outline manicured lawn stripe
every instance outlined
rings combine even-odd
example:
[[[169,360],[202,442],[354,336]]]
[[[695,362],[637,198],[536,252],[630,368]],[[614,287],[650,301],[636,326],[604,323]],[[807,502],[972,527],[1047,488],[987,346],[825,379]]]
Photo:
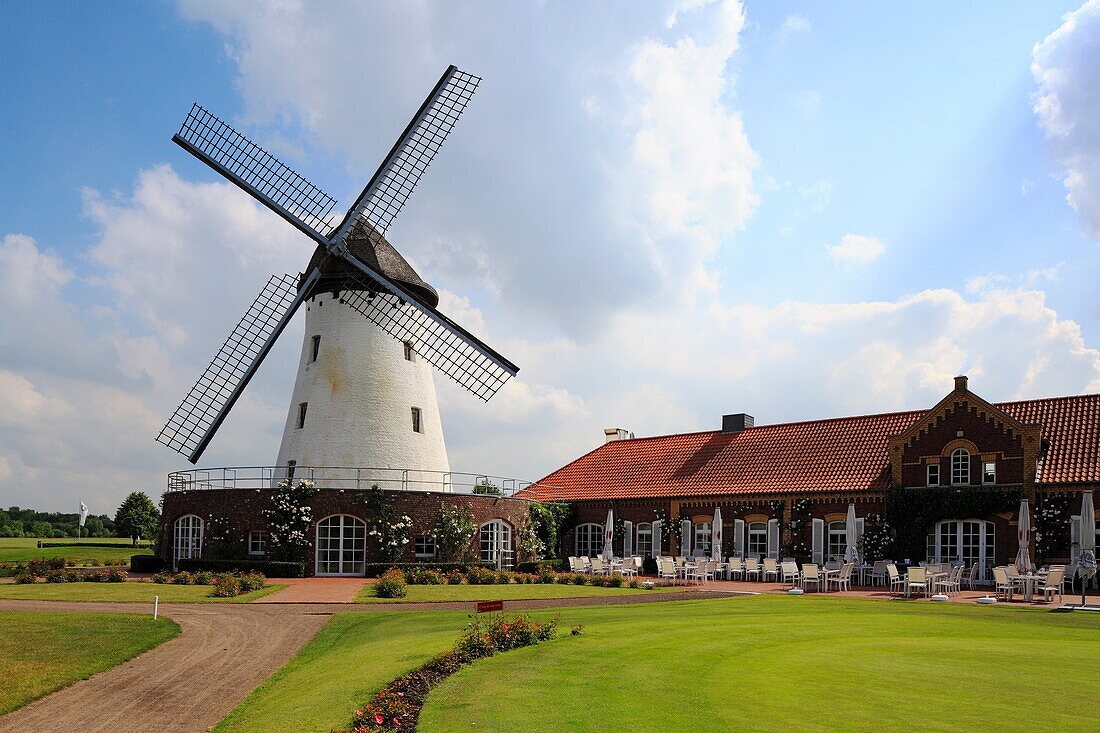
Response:
[[[1070,691],[1100,674],[1100,618],[1084,614],[1055,614],[1044,610],[822,598],[760,597],[711,601],[562,609],[562,624],[584,623],[585,635],[513,652],[466,667],[431,693],[417,729],[425,733],[478,730],[575,731],[757,730],[967,730],[994,727],[1000,730],[1092,730],[1100,727],[1100,707],[1070,704]]]
[[[156,584],[145,581],[129,581],[122,583],[39,583],[31,585],[8,583],[0,584],[0,599],[52,601],[121,602],[153,602],[154,595],[158,596],[161,603],[249,602],[270,594],[286,586],[273,584],[260,590],[228,599],[209,597],[213,586],[190,586],[167,584]]]
[[[2,673],[0,684],[0,716],[38,698],[121,663],[175,636],[180,630],[176,623],[162,616],[155,623],[150,617],[128,614],[71,613],[31,611],[0,611],[0,669]]]
[[[367,584],[357,595],[356,601],[366,603],[396,603],[499,600],[510,600],[618,596],[643,593],[680,592],[686,589],[682,587],[659,587],[652,590],[552,584],[465,585],[408,585],[406,598],[386,599],[375,597],[375,584]]]
[[[127,560],[133,555],[142,554],[152,554],[152,550],[132,547],[131,542],[128,538],[90,538],[44,539],[43,542],[64,542],[113,543],[118,547],[72,547],[74,546],[37,548],[38,538],[0,538],[0,563],[23,562],[35,559],[48,559],[61,557],[74,562],[79,565],[87,564],[91,560],[102,562],[108,560],[114,561]]]

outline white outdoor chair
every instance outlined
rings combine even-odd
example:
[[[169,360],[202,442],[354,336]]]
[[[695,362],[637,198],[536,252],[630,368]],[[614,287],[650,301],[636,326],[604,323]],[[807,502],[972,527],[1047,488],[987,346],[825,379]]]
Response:
[[[1000,594],[1004,596],[1004,599],[1011,602],[1015,586],[1005,567],[998,566],[993,568],[993,572],[995,588],[995,594]]]
[[[810,563],[803,563],[801,578],[800,580],[801,586],[805,591],[809,584],[813,584],[816,590],[821,591],[821,577],[818,564]]]
[[[780,571],[779,566],[776,560],[771,558],[764,558],[763,563],[762,575],[765,582],[770,578],[777,583],[780,578]]]
[[[879,560],[874,562],[870,575],[871,579],[871,584],[875,586],[882,585],[886,586],[887,572],[887,568],[888,562],[884,560]]]
[[[609,567],[605,565],[603,559],[599,557],[591,558],[591,573],[594,575],[604,575],[609,573]]]
[[[637,558],[632,557],[624,559],[620,567],[617,569],[620,574],[625,577],[637,576],[641,567],[640,563],[638,562]]]
[[[934,583],[934,589],[939,589],[949,595],[953,592],[957,593],[961,591],[961,581],[962,573],[964,568],[960,566],[953,569],[946,578],[939,580]]]
[[[908,598],[914,589],[919,589],[921,593],[927,595],[928,588],[927,583],[927,569],[919,566],[909,568],[905,581],[905,587],[906,597]]]
[[[1037,589],[1043,594],[1047,602],[1051,602],[1053,594],[1057,593],[1060,601],[1063,601],[1062,588],[1065,573],[1065,569],[1052,569],[1049,573],[1046,582]]]
[[[749,557],[744,562],[744,568],[743,572],[746,579],[753,579],[760,580],[761,569],[758,560],[754,557]]]
[[[657,559],[658,579],[670,580],[675,584],[678,578],[678,576],[674,562],[671,558],[662,557]]]
[[[899,573],[895,564],[891,562],[887,564],[887,579],[889,584],[890,592],[900,594],[905,587],[906,580]]]
[[[726,574],[727,580],[741,580],[744,575],[744,565],[742,559],[737,557],[730,557],[727,564]]]
[[[592,574],[593,572],[591,558],[587,556],[583,556],[578,558],[581,563],[581,572],[588,574]]]
[[[837,591],[844,590],[851,590],[851,576],[854,565],[853,563],[845,563],[838,574],[826,577],[825,585],[828,592],[830,584],[835,585]]]
[[[800,575],[796,560],[792,560],[788,560],[781,563],[782,579],[784,584],[789,584],[793,587],[798,586],[800,579]]]
[[[969,590],[974,590],[978,582],[978,575],[980,568],[979,563],[975,562],[971,566],[968,572],[965,573],[963,577],[960,578],[960,587],[964,584]]]
[[[1063,580],[1063,586],[1069,583],[1069,592],[1074,594],[1077,575],[1078,564],[1075,560],[1067,566]]]
[[[569,568],[571,573],[577,573],[582,572],[578,565],[578,558],[574,556],[568,556],[568,562]]]

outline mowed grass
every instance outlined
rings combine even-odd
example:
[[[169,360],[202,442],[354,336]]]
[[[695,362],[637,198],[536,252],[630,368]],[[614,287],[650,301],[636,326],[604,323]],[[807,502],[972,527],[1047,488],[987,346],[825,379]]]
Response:
[[[72,583],[0,584],[0,599],[52,601],[103,602],[153,602],[154,595],[159,596],[159,602],[166,603],[247,602],[257,599],[281,589],[284,585],[272,584],[258,590],[232,598],[215,598],[210,596],[213,586],[191,586],[168,584],[156,584],[146,581],[128,581],[121,583],[94,583],[82,582]]]
[[[452,646],[468,617],[464,612],[350,612],[335,615],[295,657],[258,688],[213,729],[218,733],[299,733],[345,730],[351,721],[353,710],[390,681]]]
[[[392,599],[380,598],[375,595],[375,584],[364,585],[354,600],[365,603],[467,602],[490,600],[515,600],[614,596],[668,592],[684,592],[684,587],[659,587],[652,590],[552,584],[463,585],[408,585],[406,598]]]
[[[2,675],[0,686],[0,716],[72,683],[119,664],[175,636],[180,630],[176,623],[162,616],[155,623],[149,616],[124,614],[68,613],[32,611],[0,611],[0,668]]]
[[[43,542],[113,543],[118,547],[75,546],[36,548],[40,538],[0,538],[0,563],[13,562],[25,562],[36,559],[50,559],[60,557],[74,562],[79,565],[84,565],[93,560],[101,562],[127,560],[133,555],[144,554],[153,554],[151,549],[133,547],[129,538],[90,538],[42,539]]]
[[[1100,617],[1091,614],[969,605],[762,596],[747,598],[634,606],[592,607],[563,610],[563,626],[582,622],[584,634],[478,661],[444,682],[430,694],[417,729],[423,733],[481,730],[497,731],[844,730],[1100,730],[1100,713],[1091,691],[1100,670]]]

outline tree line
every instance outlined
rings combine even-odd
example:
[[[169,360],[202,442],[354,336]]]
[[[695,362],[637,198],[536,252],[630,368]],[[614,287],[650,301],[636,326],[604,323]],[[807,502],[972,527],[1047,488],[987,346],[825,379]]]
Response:
[[[113,519],[105,514],[88,516],[83,528],[79,528],[79,513],[44,512],[12,506],[5,510],[0,510],[0,537],[26,537],[51,539],[85,537],[107,538],[112,537],[130,537],[136,546],[139,539],[151,540],[156,537],[159,525],[160,511],[145,492],[131,492],[120,505]]]

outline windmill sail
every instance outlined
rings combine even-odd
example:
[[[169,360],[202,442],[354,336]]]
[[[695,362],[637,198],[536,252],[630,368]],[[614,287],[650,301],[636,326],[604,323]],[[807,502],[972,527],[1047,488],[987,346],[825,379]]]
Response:
[[[216,431],[319,275],[316,268],[299,288],[299,275],[273,275],[225,341],[211,362],[157,436],[157,441],[187,456],[190,463],[196,463]]]
[[[217,117],[196,103],[172,140],[191,153],[318,242],[325,242],[320,232],[327,230],[326,218],[336,206],[336,200]]]

